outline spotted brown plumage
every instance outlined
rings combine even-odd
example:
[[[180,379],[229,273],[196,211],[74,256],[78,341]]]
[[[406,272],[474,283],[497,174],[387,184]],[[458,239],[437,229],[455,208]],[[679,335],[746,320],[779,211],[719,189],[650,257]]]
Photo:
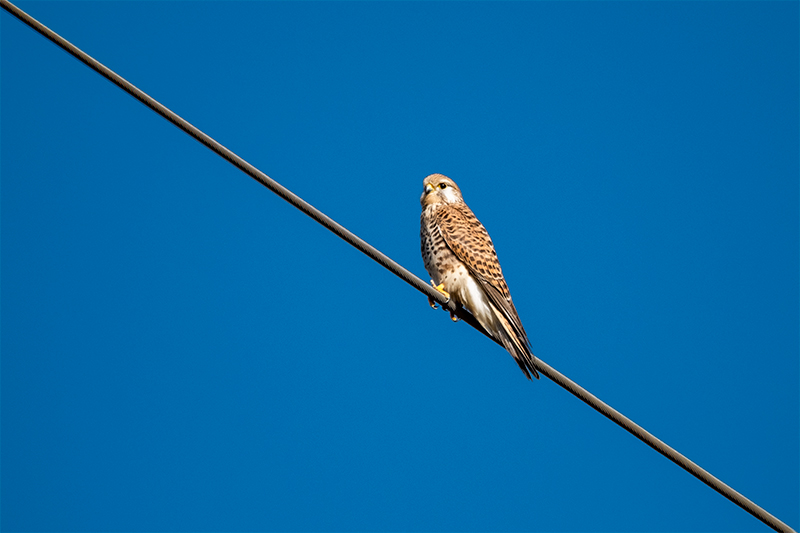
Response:
[[[425,178],[423,184],[421,226],[421,249],[425,267],[432,279],[432,284],[470,312],[487,331],[502,344],[513,357],[527,378],[539,377],[526,333],[513,303],[499,263],[493,243],[486,230],[463,200],[460,190],[453,180],[441,174],[433,174]]]

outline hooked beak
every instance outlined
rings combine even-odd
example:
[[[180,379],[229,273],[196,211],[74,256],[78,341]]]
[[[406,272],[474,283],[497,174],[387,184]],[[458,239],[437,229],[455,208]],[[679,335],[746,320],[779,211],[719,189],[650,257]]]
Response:
[[[435,190],[432,184],[429,183],[425,185],[424,189],[424,193],[427,194]]]

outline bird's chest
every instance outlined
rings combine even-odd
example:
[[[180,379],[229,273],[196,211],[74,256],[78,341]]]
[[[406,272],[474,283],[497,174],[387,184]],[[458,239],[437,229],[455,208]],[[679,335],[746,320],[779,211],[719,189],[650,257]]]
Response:
[[[434,221],[432,207],[428,207],[423,213],[421,220],[421,249],[425,267],[432,279],[438,285],[444,282],[446,290],[458,279],[468,275],[466,267],[457,257],[447,245]]]

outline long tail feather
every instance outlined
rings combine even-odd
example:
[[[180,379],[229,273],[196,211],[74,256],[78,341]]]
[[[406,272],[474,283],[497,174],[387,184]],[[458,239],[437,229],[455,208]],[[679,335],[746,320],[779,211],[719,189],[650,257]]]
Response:
[[[535,366],[535,357],[531,351],[526,338],[520,338],[512,325],[502,312],[492,305],[492,309],[498,321],[500,327],[496,328],[499,339],[505,348],[512,356],[528,379],[531,380],[531,375],[537,379],[541,378]]]

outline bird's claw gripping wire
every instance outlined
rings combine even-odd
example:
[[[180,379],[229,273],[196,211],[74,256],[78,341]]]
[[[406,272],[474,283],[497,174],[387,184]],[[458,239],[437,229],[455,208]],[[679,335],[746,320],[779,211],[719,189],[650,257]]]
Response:
[[[449,293],[444,289],[444,284],[442,283],[437,286],[431,279],[430,284],[440,293],[445,296],[446,300],[445,304],[449,303],[451,298]],[[429,297],[428,300],[430,305],[433,309],[437,309],[437,304],[433,299]],[[448,310],[452,321],[456,322],[460,320],[453,312]]]
[[[437,286],[431,279],[430,284],[439,292],[445,296],[446,300],[445,304],[449,303],[450,299],[450,294],[444,290],[444,284],[442,283]],[[436,303],[433,299],[429,297],[428,300],[430,305],[433,309],[437,309]]]

